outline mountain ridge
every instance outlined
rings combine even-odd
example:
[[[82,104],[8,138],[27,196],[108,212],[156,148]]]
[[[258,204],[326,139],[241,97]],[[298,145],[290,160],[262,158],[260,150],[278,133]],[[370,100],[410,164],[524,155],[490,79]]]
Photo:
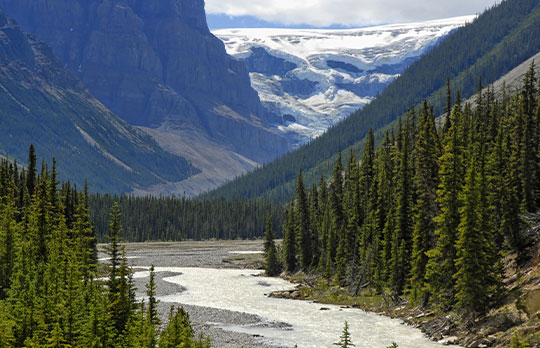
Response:
[[[0,131],[1,136],[0,151],[5,157],[15,158],[24,163],[30,144],[35,144],[38,156],[44,158],[57,157],[63,175],[74,178],[81,188],[86,177],[93,180],[91,189],[95,191],[124,192],[138,186],[142,187],[168,180],[181,180],[199,171],[182,158],[166,153],[146,134],[130,126],[111,112],[91,95],[82,82],[65,70],[46,44],[27,34],[0,9],[0,106]],[[169,163],[166,168],[162,163]],[[110,177],[104,176],[108,172]]]
[[[119,116],[132,125],[157,128],[166,123],[175,125],[168,129],[179,135],[184,131],[197,132],[213,141],[217,145],[243,155],[260,163],[264,163],[289,150],[288,141],[272,130],[269,124],[280,120],[263,108],[256,93],[251,87],[244,65],[226,54],[223,44],[207,28],[203,0],[83,0],[1,0],[0,5],[24,28],[50,45],[60,61],[86,85],[94,96]]]
[[[347,152],[353,150],[359,154],[362,148],[363,140],[368,133],[370,128],[376,131],[391,127],[391,123],[404,114],[411,105],[419,105],[425,98],[434,106],[435,114],[441,114],[446,103],[445,89],[446,77],[450,77],[453,91],[461,91],[463,98],[467,98],[476,92],[478,77],[482,76],[484,83],[492,82],[539,51],[540,47],[540,28],[537,24],[540,19],[540,6],[537,1],[529,0],[504,1],[481,14],[471,24],[458,29],[448,36],[437,46],[408,67],[403,74],[388,86],[382,93],[363,109],[354,113],[306,145],[249,174],[240,177],[203,197],[221,197],[229,199],[260,197],[280,201],[288,200],[294,192],[294,182],[299,169],[303,169],[305,182],[308,187],[319,181],[321,176],[328,176],[331,172],[339,151]],[[503,48],[512,54],[501,54]]]

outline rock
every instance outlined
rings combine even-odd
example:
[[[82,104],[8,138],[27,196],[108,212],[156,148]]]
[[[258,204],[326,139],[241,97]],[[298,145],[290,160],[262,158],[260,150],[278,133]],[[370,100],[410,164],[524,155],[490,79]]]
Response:
[[[445,345],[452,345],[457,343],[458,339],[458,337],[454,336],[450,336],[443,338],[440,340],[438,342]]]
[[[525,309],[528,315],[531,316],[540,311],[540,286],[537,287],[526,292],[523,296],[522,302],[523,302]]]
[[[493,345],[493,342],[490,340],[486,338],[482,339],[477,342],[479,348],[483,348],[490,347]]]
[[[25,163],[29,144],[34,143],[39,157],[46,159],[54,157],[58,160],[58,171],[81,187],[88,177],[91,192],[124,193],[138,187],[182,180],[199,172],[184,159],[165,152],[148,136],[119,118],[91,95],[85,85],[62,64],[46,44],[24,30],[0,8],[0,78],[2,106],[0,112],[0,152]]]
[[[249,76],[244,64],[226,54],[223,43],[210,33],[207,26],[203,0],[0,0],[0,5],[28,31],[36,35],[50,45],[58,58],[87,85],[92,94],[118,115],[134,126],[158,127],[166,122],[175,124],[178,128],[195,130],[215,141],[259,163],[266,162],[290,149],[288,141],[269,125],[273,123],[281,123],[282,119],[264,109],[255,90],[251,86]]]
[[[325,307],[321,307],[320,310],[322,311],[326,311],[331,310],[329,308]]]

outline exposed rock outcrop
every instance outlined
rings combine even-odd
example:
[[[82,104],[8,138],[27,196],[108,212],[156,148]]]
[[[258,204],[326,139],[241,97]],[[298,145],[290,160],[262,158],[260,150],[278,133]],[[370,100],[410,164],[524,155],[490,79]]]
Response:
[[[64,68],[46,44],[27,34],[0,10],[0,154],[24,162],[27,157],[27,149],[32,142],[35,146],[38,156],[50,161],[54,155],[58,161],[58,170],[63,177],[68,177],[81,187],[88,178],[91,191],[122,192],[176,180],[182,180],[199,172],[184,159],[165,152],[151,137],[121,120],[92,96],[81,81]]]
[[[165,122],[176,125],[176,129],[200,132],[214,141],[260,163],[268,161],[289,149],[287,141],[274,130],[269,130],[271,124],[281,119],[265,111],[255,91],[251,88],[248,74],[243,63],[227,55],[222,42],[210,33],[207,27],[203,0],[1,0],[0,5],[25,28],[49,44],[62,62],[84,82],[95,96],[115,113],[133,125],[157,128]]]

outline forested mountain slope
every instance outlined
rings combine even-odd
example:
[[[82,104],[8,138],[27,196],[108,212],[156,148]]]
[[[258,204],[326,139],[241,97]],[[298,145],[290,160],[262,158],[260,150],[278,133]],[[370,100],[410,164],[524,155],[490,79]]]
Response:
[[[481,77],[485,84],[494,81],[535,54],[540,50],[540,3],[532,0],[507,0],[486,11],[470,24],[455,31],[432,50],[410,66],[402,75],[386,88],[382,94],[361,110],[353,114],[318,138],[299,149],[249,174],[232,181],[208,195],[230,198],[263,196],[275,200],[287,200],[294,190],[294,180],[299,169],[304,169],[306,183],[309,187],[323,175],[327,176],[333,168],[333,162],[338,152],[351,147],[358,151],[361,146],[361,142],[371,128],[376,130],[387,125],[405,113],[410,106],[428,99],[434,108],[435,114],[440,114],[446,104],[445,79],[450,77],[452,89],[461,91],[464,98],[471,96],[476,91],[478,78]]]
[[[49,48],[42,42],[26,34],[0,9],[0,154],[26,163],[27,149],[31,143],[38,145],[38,156],[52,159],[53,153],[59,161],[58,166],[64,177],[71,177],[81,188],[86,178],[92,181],[90,189],[94,191],[124,192],[137,187],[143,187],[168,181],[183,179],[198,171],[182,158],[165,152],[149,136],[117,117],[92,96],[78,79],[65,70]]]

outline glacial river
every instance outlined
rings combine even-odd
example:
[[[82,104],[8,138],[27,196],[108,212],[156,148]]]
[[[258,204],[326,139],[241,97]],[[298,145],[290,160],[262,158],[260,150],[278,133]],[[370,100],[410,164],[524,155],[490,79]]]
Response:
[[[404,325],[401,321],[355,309],[341,308],[337,306],[319,304],[306,301],[270,298],[265,295],[272,291],[292,289],[294,285],[282,279],[257,277],[262,271],[225,269],[169,267],[156,267],[156,272],[172,271],[182,273],[163,280],[180,285],[188,289],[183,292],[160,297],[159,300],[166,302],[209,307],[258,315],[268,322],[275,322],[291,324],[286,328],[271,328],[258,326],[232,326],[225,323],[210,323],[226,330],[259,335],[266,342],[280,346],[293,347],[296,343],[299,348],[328,348],[338,341],[345,321],[349,323],[352,340],[357,348],[385,348],[394,341],[402,348],[440,348],[444,345],[429,340],[417,329]],[[148,272],[139,272],[135,276],[147,276]],[[324,306],[328,310],[321,310]]]

